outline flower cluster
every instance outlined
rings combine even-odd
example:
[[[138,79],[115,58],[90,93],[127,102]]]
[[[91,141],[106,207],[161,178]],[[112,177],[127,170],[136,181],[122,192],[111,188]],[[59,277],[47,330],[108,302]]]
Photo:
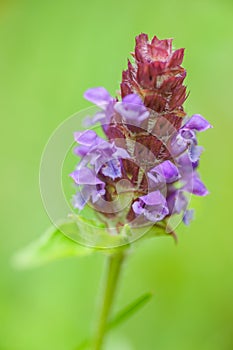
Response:
[[[160,40],[155,36],[150,43],[146,34],[141,34],[136,39],[136,46],[133,55],[134,62],[129,61],[127,70],[123,72],[120,97],[114,98],[102,87],[90,89],[84,95],[86,99],[98,106],[99,110],[92,119],[88,121],[89,125],[100,125],[105,136],[101,138],[93,129],[75,133],[75,140],[78,144],[74,151],[81,159],[76,169],[71,175],[79,189],[73,199],[73,206],[81,211],[87,203],[102,215],[106,221],[114,219],[117,225],[123,225],[127,222],[133,224],[157,223],[175,214],[181,214],[185,224],[189,223],[193,215],[193,210],[188,209],[188,193],[204,197],[208,192],[197,171],[200,156],[203,150],[197,141],[197,133],[204,131],[212,126],[201,115],[197,114],[187,117],[183,107],[186,96],[186,88],[183,84],[186,73],[185,69],[181,66],[185,49],[172,50],[172,39]],[[128,196],[127,205],[123,208],[119,207],[118,196]]]

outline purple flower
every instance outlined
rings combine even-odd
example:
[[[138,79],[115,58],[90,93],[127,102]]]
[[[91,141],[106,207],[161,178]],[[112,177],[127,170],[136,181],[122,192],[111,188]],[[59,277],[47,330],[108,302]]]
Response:
[[[190,160],[195,161],[199,159],[202,149],[197,145],[196,132],[201,132],[207,130],[208,128],[212,128],[211,124],[200,115],[199,114],[195,114],[180,128],[173,138],[170,148],[172,155],[176,157],[180,155],[188,149],[189,149]]]
[[[104,109],[105,109],[106,105],[110,104],[108,103],[115,101],[104,87],[95,87],[97,88],[92,88],[87,90],[84,94],[84,97],[91,102]]]
[[[103,141],[106,141],[102,139],[93,131],[91,130],[87,130],[83,132],[76,132],[74,133],[74,137],[75,141],[81,146],[76,147],[75,149],[75,153],[80,156],[85,156],[90,150],[91,149],[96,146]]]
[[[85,167],[76,170],[72,173],[70,175],[74,180],[77,185],[78,185],[80,189],[73,198],[73,203],[74,207],[79,209],[81,210],[90,199],[91,199],[94,204],[101,196],[105,194],[105,183],[98,178],[97,179],[96,175],[93,170],[90,169]]]
[[[191,193],[198,196],[205,196],[209,193],[204,184],[201,180],[200,177],[196,171],[194,171],[191,173],[186,174],[183,178],[184,183],[183,190]]]
[[[121,163],[119,159],[112,159],[104,164],[101,169],[102,174],[109,177],[113,180],[117,179],[115,178],[120,178],[122,174],[121,169]]]
[[[101,124],[105,124],[109,123],[110,120],[114,113],[114,108],[113,108],[116,101],[108,92],[105,88],[101,87],[95,87],[97,88],[92,88],[86,91],[84,95],[85,98],[96,105],[101,109],[101,111],[96,113],[94,117],[92,119],[88,118],[85,124],[92,125],[98,122],[101,122]]]
[[[166,200],[160,191],[155,191],[143,196],[138,198],[138,200],[133,203],[132,207],[135,214],[139,215],[143,215],[150,221],[155,222],[160,221],[169,213],[167,205]]]
[[[114,142],[109,142],[99,137],[93,130],[88,130],[83,132],[76,132],[74,135],[76,140],[80,145],[75,148],[75,153],[80,156],[82,156],[79,167],[87,166],[88,164],[93,165],[96,173],[97,173],[101,170],[104,175],[110,177],[114,180],[121,175],[121,163],[119,159],[124,159],[129,157],[128,153],[123,149],[119,147],[115,146]]]
[[[182,189],[176,189],[175,187],[171,186],[167,194],[167,203],[169,211],[169,215],[179,214],[187,209],[188,203],[188,201],[187,197]]]
[[[159,182],[171,183],[177,181],[180,177],[179,171],[178,169],[171,161],[167,160],[165,161],[153,168],[149,171],[148,175],[152,180],[152,176]]]
[[[124,121],[128,123],[133,125],[140,126],[141,122],[148,118],[149,116],[149,112],[145,106],[144,106],[143,102],[139,96],[135,94],[130,94],[123,98],[122,102],[117,102],[114,107],[115,111],[119,113],[123,118]]]

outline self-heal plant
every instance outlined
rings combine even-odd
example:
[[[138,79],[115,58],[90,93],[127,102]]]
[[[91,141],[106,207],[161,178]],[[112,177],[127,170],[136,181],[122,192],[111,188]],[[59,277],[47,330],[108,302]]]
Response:
[[[197,113],[188,118],[184,110],[183,104],[187,97],[184,81],[186,72],[182,65],[184,49],[172,50],[172,39],[160,40],[155,36],[150,42],[146,34],[141,34],[136,39],[136,45],[132,61],[128,60],[128,68],[123,72],[119,95],[112,97],[105,88],[100,87],[88,89],[83,96],[95,105],[97,110],[92,117],[88,116],[85,120],[86,130],[74,132],[75,147],[73,152],[80,158],[76,167],[70,174],[76,189],[71,201],[74,211],[68,222],[63,222],[53,234],[48,234],[46,242],[50,242],[57,255],[79,255],[99,250],[107,255],[107,271],[102,294],[102,300],[94,334],[78,348],[102,349],[106,332],[121,321],[149,299],[149,293],[138,299],[112,319],[109,318],[118,279],[123,262],[134,241],[164,233],[176,237],[174,229],[181,220],[187,226],[193,218],[194,210],[189,208],[189,195],[206,196],[208,192],[198,173],[199,162],[203,148],[198,145],[197,135],[211,127],[207,120]],[[65,234],[62,249],[57,245],[58,235]],[[40,244],[33,250],[38,254],[41,248]],[[173,218],[178,218],[175,226]],[[67,253],[64,247],[72,254]]]

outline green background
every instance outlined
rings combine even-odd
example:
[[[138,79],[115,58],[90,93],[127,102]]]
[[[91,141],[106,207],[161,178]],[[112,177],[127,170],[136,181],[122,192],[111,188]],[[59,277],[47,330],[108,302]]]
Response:
[[[164,350],[233,350],[233,273],[232,188],[233,168],[232,164],[233,128],[232,106],[233,56],[233,2],[224,0],[170,1],[97,1],[1,0],[0,5],[0,69],[1,89],[0,93],[1,113],[1,172],[0,305],[0,350],[72,350],[89,332],[104,259],[100,254],[79,259],[69,258],[31,271],[16,271],[9,261],[15,252],[40,235],[50,224],[41,201],[38,183],[40,157],[44,146],[53,130],[65,119],[75,112],[90,105],[82,96],[86,88],[104,85],[112,94],[118,89],[122,71],[126,66],[126,60],[134,46],[134,37],[142,31],[160,38],[175,37],[175,47],[186,47],[185,65],[188,71],[186,83],[191,93],[185,107],[188,113],[201,113],[215,126],[199,137],[206,150],[202,157],[201,174],[211,193],[208,197],[193,199],[192,203],[196,210],[196,220],[188,227],[178,227],[179,243],[176,247],[170,238],[158,238],[142,243],[129,258],[124,270],[116,303],[117,310],[145,291],[154,291],[154,299],[131,319],[109,334],[107,349]]]

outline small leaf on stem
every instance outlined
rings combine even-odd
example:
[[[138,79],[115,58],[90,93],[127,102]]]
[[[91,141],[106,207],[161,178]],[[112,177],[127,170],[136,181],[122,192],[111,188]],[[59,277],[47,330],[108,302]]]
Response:
[[[60,224],[57,228],[54,226],[50,228],[36,241],[32,243],[27,247],[21,251],[13,258],[13,262],[16,267],[21,268],[25,268],[36,267],[52,261],[67,257],[76,256],[78,257],[87,255],[92,253],[95,250],[83,246],[72,240],[62,233],[65,232],[70,232],[79,229],[75,222],[69,222],[71,221]]]

